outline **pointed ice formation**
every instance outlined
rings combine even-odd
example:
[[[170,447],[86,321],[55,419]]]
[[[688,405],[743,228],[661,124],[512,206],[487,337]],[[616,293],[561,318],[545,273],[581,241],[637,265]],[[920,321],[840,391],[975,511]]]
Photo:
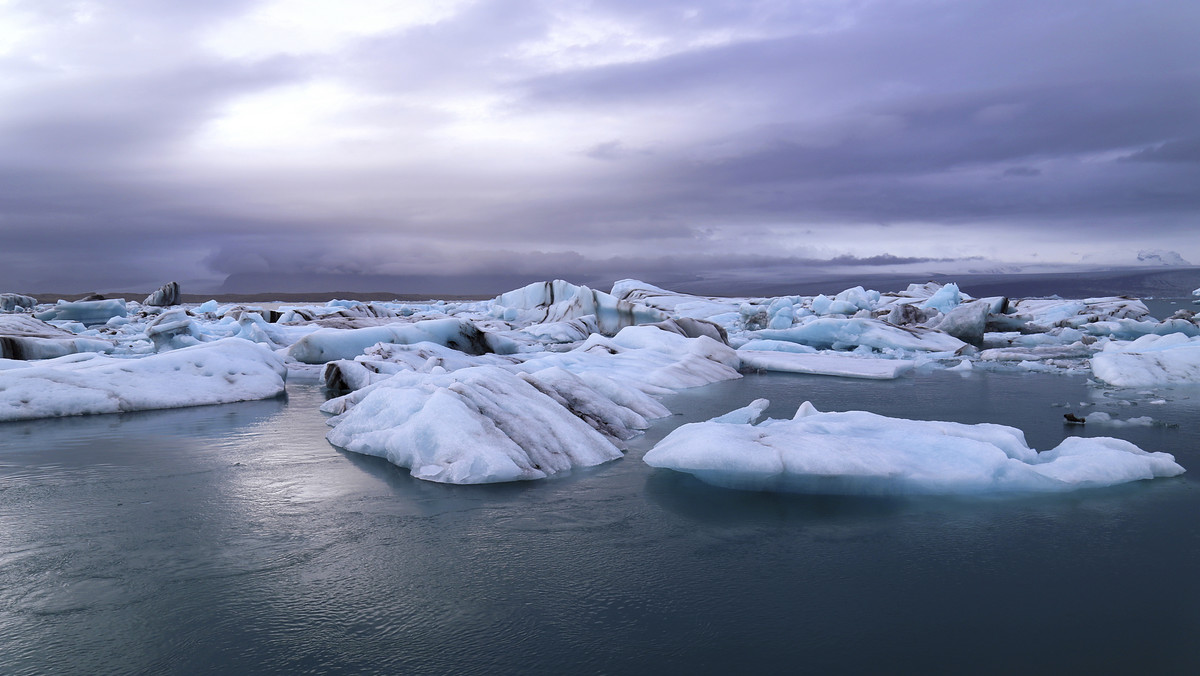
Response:
[[[159,307],[166,307],[179,305],[181,301],[180,287],[178,282],[171,281],[152,293],[143,301],[143,305]]]

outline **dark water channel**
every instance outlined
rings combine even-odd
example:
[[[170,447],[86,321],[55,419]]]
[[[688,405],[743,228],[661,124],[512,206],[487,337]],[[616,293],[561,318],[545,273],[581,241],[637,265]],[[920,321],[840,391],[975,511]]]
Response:
[[[460,487],[423,483],[381,460],[336,451],[325,442],[318,387],[293,383],[285,400],[159,412],[0,424],[0,674],[378,673],[477,674],[862,673],[1200,673],[1200,390],[1166,392],[1166,404],[1128,403],[1075,377],[1033,374],[918,372],[892,382],[759,374],[668,398],[676,415],[658,425],[620,461],[558,479],[517,485]],[[640,462],[645,449],[675,425],[724,412],[763,395],[774,402],[768,415],[789,417],[805,398],[822,410],[862,409],[908,417],[1011,424],[1025,430],[1031,445],[1045,451],[1069,433],[1106,434],[1172,453],[1190,472],[1182,477],[1060,496],[902,499],[807,497],[725,491]],[[1064,429],[1063,412],[1105,410],[1121,418],[1149,414],[1168,427]]]

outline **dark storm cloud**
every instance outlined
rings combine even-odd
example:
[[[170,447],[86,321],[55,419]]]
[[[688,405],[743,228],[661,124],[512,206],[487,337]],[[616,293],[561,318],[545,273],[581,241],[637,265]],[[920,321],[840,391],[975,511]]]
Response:
[[[263,1],[184,3],[132,0],[102,3],[87,22],[71,18],[82,5],[45,2],[18,4],[50,37],[35,50],[0,53],[0,77],[13,84],[0,91],[0,290],[84,290],[159,283],[174,274],[217,287],[226,275],[386,277],[411,280],[444,273],[495,281],[576,274],[596,279],[624,276],[683,280],[700,268],[777,271],[825,265],[870,267],[971,259],[886,253],[904,235],[867,249],[853,228],[909,222],[955,228],[959,243],[990,242],[989,230],[1002,222],[1007,239],[1032,239],[1050,222],[1089,241],[1128,232],[1133,224],[1188,247],[1200,207],[1200,40],[1200,4],[1189,2],[699,2],[474,2],[443,20],[355,37],[323,51],[229,57],[202,45],[208,30],[251,17]],[[327,122],[384,130],[371,140],[337,146],[336,154],[242,165],[235,153],[208,167],[182,150],[240,97],[321,80],[344,82],[364,97]],[[502,130],[497,137],[519,139],[481,156],[474,136],[455,137],[454,126],[476,115],[478,125],[549,119],[561,128]],[[799,243],[783,253],[757,240],[769,225],[774,237]],[[315,135],[337,137],[340,128],[320,128]],[[278,110],[279,120],[307,111]],[[804,244],[824,237],[825,249]]]

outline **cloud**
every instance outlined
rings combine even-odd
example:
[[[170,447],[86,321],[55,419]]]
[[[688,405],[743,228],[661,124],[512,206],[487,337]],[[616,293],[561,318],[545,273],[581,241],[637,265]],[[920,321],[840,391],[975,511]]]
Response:
[[[355,0],[330,17],[324,3],[235,0],[188,4],[119,0],[96,4],[0,3],[0,24],[17,27],[0,35],[0,233],[0,287],[35,290],[70,284],[88,290],[126,284],[157,285],[173,273],[216,287],[227,275],[477,275],[480,280],[566,271],[601,277],[613,271],[726,269],[775,256],[787,261],[953,260],[1010,255],[1053,261],[1127,258],[1131,243],[1200,257],[1193,231],[1200,208],[1200,159],[1194,121],[1200,118],[1200,79],[1192,27],[1200,23],[1200,5],[1176,0],[1143,5],[1112,0],[1054,3],[990,0],[965,3],[813,0],[805,3],[482,0],[457,4]]]

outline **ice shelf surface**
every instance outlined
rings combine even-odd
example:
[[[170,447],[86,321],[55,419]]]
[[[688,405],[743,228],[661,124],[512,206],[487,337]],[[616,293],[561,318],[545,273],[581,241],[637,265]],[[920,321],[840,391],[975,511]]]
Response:
[[[955,494],[1066,491],[1183,474],[1184,470],[1168,453],[1149,453],[1128,442],[1110,437],[1068,437],[1056,448],[1040,453],[1028,447],[1021,430],[999,424],[966,424],[891,418],[863,411],[820,413],[806,401],[791,420],[769,420],[755,425],[743,409],[706,422],[688,424],[674,430],[643,457],[648,465],[689,473],[710,484],[736,489],[847,495]]]

